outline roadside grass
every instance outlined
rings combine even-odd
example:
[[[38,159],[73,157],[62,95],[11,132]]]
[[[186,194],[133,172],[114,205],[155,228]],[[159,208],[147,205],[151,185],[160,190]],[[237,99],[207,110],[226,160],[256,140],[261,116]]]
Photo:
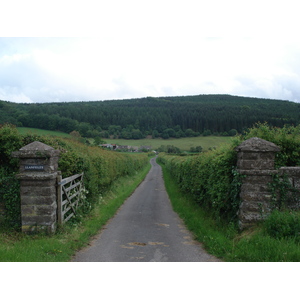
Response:
[[[224,261],[231,262],[300,262],[300,245],[299,238],[275,238],[269,235],[266,231],[266,225],[262,223],[251,229],[240,232],[235,224],[222,222],[214,219],[208,212],[203,209],[185,194],[183,195],[176,184],[172,179],[165,167],[161,164],[163,171],[163,175],[167,192],[171,201],[173,208],[183,220],[187,227],[194,235],[196,240],[202,243],[208,252]]]
[[[99,198],[99,202],[95,206],[91,213],[84,217],[82,221],[78,223],[68,224],[58,229],[56,234],[50,235],[39,234],[30,236],[15,232],[0,232],[0,262],[63,262],[70,261],[75,253],[80,249],[88,245],[93,236],[97,235],[102,227],[106,224],[109,219],[113,217],[118,209],[144,179],[151,167],[150,163],[142,170],[133,176],[122,177],[115,181],[109,192]]]

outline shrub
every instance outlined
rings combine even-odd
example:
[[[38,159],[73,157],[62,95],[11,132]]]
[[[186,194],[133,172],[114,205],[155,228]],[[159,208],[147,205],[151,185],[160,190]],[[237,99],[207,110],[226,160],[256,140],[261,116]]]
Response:
[[[15,171],[18,165],[18,160],[16,159],[12,159],[11,156],[11,152],[18,150],[23,145],[22,141],[22,137],[19,134],[15,126],[8,124],[4,124],[6,125],[0,125],[0,162],[1,166],[10,165]]]
[[[300,217],[299,212],[291,211],[282,211],[274,210],[268,217],[264,222],[263,227],[267,234],[272,237],[278,239],[283,239],[290,238],[295,239],[298,243],[300,240]]]
[[[0,169],[0,201],[2,204],[1,206],[5,209],[3,226],[6,228],[16,229],[20,228],[21,224],[20,204],[19,191],[20,190],[19,181],[15,177],[15,173],[8,170],[1,166]]]
[[[295,127],[290,125],[286,125],[282,128],[276,127],[271,126],[266,123],[257,123],[251,128],[247,131],[243,138],[244,140],[254,137],[258,137],[274,143],[280,147],[281,151],[276,154],[275,165],[278,168],[282,166],[293,166],[300,165],[300,151],[299,153],[300,145],[300,125]]]

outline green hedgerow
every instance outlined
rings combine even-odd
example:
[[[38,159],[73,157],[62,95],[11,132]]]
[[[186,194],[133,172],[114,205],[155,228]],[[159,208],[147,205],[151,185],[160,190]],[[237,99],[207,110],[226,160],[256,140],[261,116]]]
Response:
[[[22,136],[13,125],[6,124],[0,126],[0,160],[1,166],[0,173],[1,177],[0,184],[0,201],[1,207],[5,207],[6,224],[10,224],[10,227],[20,224],[20,207],[19,184],[15,176],[18,171],[18,167],[19,163],[18,159],[11,157],[11,153],[32,142],[39,141],[48,145],[56,149],[60,150],[59,169],[62,173],[63,178],[76,174],[84,172],[84,186],[88,192],[83,211],[87,213],[90,208],[98,201],[100,195],[107,191],[115,180],[121,177],[133,174],[137,171],[142,169],[148,162],[148,155],[145,153],[130,155],[126,153],[120,153],[113,151],[104,150],[99,147],[92,147],[84,144],[75,139],[46,136],[40,136],[33,134]]]

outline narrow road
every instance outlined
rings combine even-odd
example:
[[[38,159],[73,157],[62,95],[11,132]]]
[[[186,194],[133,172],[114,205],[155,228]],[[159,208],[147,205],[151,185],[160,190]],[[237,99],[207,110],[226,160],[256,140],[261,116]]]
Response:
[[[74,257],[72,261],[77,262],[185,262],[197,262],[220,261],[216,258],[206,253],[200,244],[194,240],[192,235],[185,227],[182,221],[173,210],[169,199],[165,189],[161,168],[157,163],[154,157],[151,161],[152,168],[145,179],[135,191],[125,202],[118,211],[116,215],[107,223],[105,227],[96,238],[92,241],[90,246],[78,252]]]

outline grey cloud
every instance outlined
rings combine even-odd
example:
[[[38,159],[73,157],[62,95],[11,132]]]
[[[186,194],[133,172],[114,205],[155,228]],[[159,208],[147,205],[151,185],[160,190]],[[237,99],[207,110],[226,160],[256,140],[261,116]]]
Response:
[[[286,100],[300,102],[300,93],[299,89],[300,81],[300,76],[284,75],[275,75],[271,78],[256,78],[252,76],[240,76],[234,77],[239,84],[240,85],[236,89],[237,94],[245,96],[257,97],[266,98]]]
[[[88,52],[89,48],[86,43],[82,44],[77,41],[83,54],[87,56],[78,56],[81,61],[69,60],[64,67],[64,56],[72,52],[73,47],[76,43],[76,39],[46,39],[26,38],[18,39],[0,38],[0,99],[17,102],[48,102],[102,100],[131,98],[151,96],[167,96],[218,93],[226,93],[243,96],[271,98],[296,101],[300,101],[300,63],[298,56],[300,50],[296,46],[282,50],[281,62],[277,62],[277,55],[265,61],[260,56],[249,63],[241,64],[248,61],[244,54],[239,56],[237,62],[229,59],[236,56],[231,55],[224,64],[225,56],[220,56],[219,60],[215,61],[208,47],[202,54],[197,52],[198,48],[191,53],[191,60],[182,59],[184,56],[177,58],[174,53],[170,52],[170,57],[161,55],[147,57],[147,47],[140,49],[135,56],[128,58],[124,54],[118,57],[119,51],[109,52],[116,47],[109,48],[105,51]],[[35,58],[33,49],[45,50],[55,54],[50,58],[54,59],[58,53],[62,63],[52,68],[45,69],[49,64],[40,63],[44,57]],[[222,47],[223,40],[219,38],[207,41],[216,43],[212,49],[218,48],[221,52],[227,49],[224,53],[230,53],[230,43],[224,44],[226,48]],[[162,48],[154,48],[157,54],[161,54]],[[85,63],[84,59],[91,53],[90,59]],[[151,63],[146,63],[149,57],[153,57]],[[90,64],[92,68],[85,68],[86,64]],[[169,53],[167,47],[162,53]],[[275,67],[276,74],[273,70],[273,62]],[[194,61],[192,55],[196,54]],[[92,73],[88,70],[97,71]],[[100,64],[104,62],[104,67]]]

